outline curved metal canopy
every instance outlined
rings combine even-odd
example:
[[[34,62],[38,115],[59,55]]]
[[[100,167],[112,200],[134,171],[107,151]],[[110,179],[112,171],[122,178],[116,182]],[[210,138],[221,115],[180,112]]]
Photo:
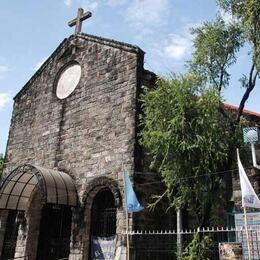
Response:
[[[62,205],[77,206],[77,193],[75,185],[71,177],[66,173],[49,169],[43,167],[30,165],[26,164],[18,167],[7,176],[3,181],[0,187],[0,209],[26,210],[29,205],[29,201],[35,189],[39,189],[43,203],[49,203]]]

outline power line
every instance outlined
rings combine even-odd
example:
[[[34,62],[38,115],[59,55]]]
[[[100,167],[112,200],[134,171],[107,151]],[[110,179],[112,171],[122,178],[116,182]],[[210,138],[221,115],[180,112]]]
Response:
[[[179,180],[192,179],[193,179],[201,177],[215,175],[227,173],[237,171],[239,170],[236,168],[234,169],[233,169],[222,171],[215,172],[204,174],[202,174],[194,176],[190,176],[179,178]],[[157,177],[161,177],[159,175],[159,173],[153,172],[136,172],[138,171],[134,172],[134,175],[139,175],[146,176],[153,175],[157,175]],[[162,180],[160,181],[155,181],[141,184],[135,183],[135,186],[142,186],[156,184],[163,183],[164,181]],[[88,179],[97,178],[101,176],[108,175],[106,174],[101,174],[96,176],[92,176]],[[48,196],[49,200],[51,198],[56,198],[57,196]],[[59,199],[60,198],[67,197],[67,195],[63,195],[65,196],[58,196]],[[254,168],[252,167],[247,167],[246,170]]]
[[[217,175],[222,173],[223,174],[225,173],[237,171],[239,169],[230,169],[232,170],[221,171],[205,174],[198,175],[194,176],[190,176],[181,178],[179,178],[179,180],[192,179],[193,179],[206,176]],[[157,181],[153,182],[140,184],[136,183],[135,185],[138,186],[142,186],[156,184],[162,183],[165,181]],[[149,173],[135,172],[135,174],[143,175],[156,174],[158,173],[152,173],[154,172]],[[247,169],[252,169],[252,167],[247,167],[249,168],[244,168]]]

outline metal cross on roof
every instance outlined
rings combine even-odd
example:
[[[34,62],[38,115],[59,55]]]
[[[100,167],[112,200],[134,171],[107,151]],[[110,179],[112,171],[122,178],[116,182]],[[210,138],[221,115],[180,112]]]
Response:
[[[89,11],[84,13],[84,12],[83,8],[78,8],[78,12],[77,17],[69,22],[68,23],[69,26],[71,27],[76,26],[75,29],[75,34],[79,34],[81,32],[82,24],[83,21],[91,17],[92,15],[91,11],[90,13]]]

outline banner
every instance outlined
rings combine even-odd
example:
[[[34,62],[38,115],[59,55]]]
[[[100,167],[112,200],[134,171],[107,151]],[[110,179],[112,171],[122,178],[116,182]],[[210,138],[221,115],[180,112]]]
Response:
[[[242,206],[245,207],[260,208],[260,201],[255,192],[247,176],[239,157],[239,154],[237,154],[238,167],[239,171],[239,175],[241,188],[242,196]]]
[[[92,236],[91,243],[91,259],[94,260],[113,260],[115,256],[116,242],[116,236],[106,237],[100,237]]]
[[[125,190],[125,194],[127,206],[127,212],[129,213],[138,212],[142,210],[143,210],[143,208],[140,204],[133,189],[132,185],[127,172],[124,172]]]

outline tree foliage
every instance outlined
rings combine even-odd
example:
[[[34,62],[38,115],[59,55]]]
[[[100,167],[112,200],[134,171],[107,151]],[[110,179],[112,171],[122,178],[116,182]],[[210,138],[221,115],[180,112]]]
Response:
[[[227,24],[219,17],[213,22],[207,22],[193,31],[195,35],[194,44],[195,49],[193,58],[190,64],[190,69],[199,73],[205,77],[205,79],[212,83],[217,87],[219,91],[223,91],[223,87],[228,87],[230,75],[227,70],[236,62],[240,48],[245,44],[250,47],[249,56],[249,60],[251,60],[251,66],[248,72],[245,72],[241,77],[240,81],[245,89],[244,95],[242,97],[236,117],[233,123],[235,127],[233,127],[234,131],[240,120],[245,103],[248,99],[250,94],[256,85],[256,81],[260,74],[260,4],[259,0],[218,0],[219,7],[226,12],[233,16],[233,21]]]
[[[213,173],[218,171],[224,163],[227,157],[227,142],[224,132],[226,121],[218,111],[221,101],[217,91],[213,88],[203,88],[200,78],[190,75],[178,76],[174,75],[169,79],[165,79],[161,78],[157,83],[157,88],[151,91],[146,90],[142,97],[142,101],[144,114],[141,119],[143,128],[141,136],[141,142],[152,155],[152,167],[156,169],[161,175],[166,186],[166,190],[163,196],[167,196],[170,200],[170,207],[188,207],[195,215],[198,225],[204,225],[205,221],[209,221],[208,217],[212,211],[217,209],[219,204],[223,202],[223,184],[221,176]],[[155,197],[155,203],[160,200],[161,196]]]
[[[202,26],[192,31],[195,36],[194,43],[195,50],[193,54],[193,59],[190,65],[192,71],[202,76],[214,86],[221,92],[224,87],[228,86],[230,77],[230,74],[228,73],[228,69],[231,65],[235,63],[237,58],[236,55],[240,48],[243,44],[242,35],[240,27],[236,24],[226,24],[219,16],[215,22],[205,22]]]
[[[241,29],[244,41],[249,45],[251,49],[249,53],[251,61],[251,66],[249,72],[241,77],[242,86],[246,89],[240,103],[239,108],[237,115],[236,121],[239,122],[243,110],[246,102],[248,99],[253,89],[255,88],[257,79],[260,75],[260,4],[259,0],[218,0],[219,6],[227,12],[231,13],[235,19],[236,22]]]
[[[212,255],[213,247],[214,245],[211,237],[209,236],[205,236],[202,238],[200,238],[199,233],[195,233],[193,239],[185,249],[184,251],[181,259],[184,260],[208,260],[212,259]]]
[[[189,74],[181,76],[174,75],[168,79],[162,78],[158,80],[156,89],[144,92],[142,98],[144,114],[141,119],[143,129],[141,135],[141,142],[152,157],[152,167],[161,174],[166,187],[165,193],[154,197],[153,207],[164,196],[168,196],[170,203],[170,207],[181,208],[185,207],[196,216],[197,225],[213,224],[210,218],[214,217],[219,205],[224,202],[224,183],[221,175],[214,173],[220,170],[229,170],[232,165],[235,152],[235,148],[240,141],[237,134],[240,130],[243,108],[250,94],[256,85],[260,70],[260,0],[217,0],[220,8],[233,16],[233,20],[227,24],[219,15],[214,22],[206,22],[200,27],[193,30],[194,36],[194,51],[192,60],[188,64]],[[236,115],[224,109],[221,97],[225,88],[229,88],[230,72],[231,66],[236,63],[240,50],[245,45],[251,48],[249,55],[252,67],[241,76],[241,81],[245,91],[243,95]],[[225,185],[229,184],[226,178]]]

